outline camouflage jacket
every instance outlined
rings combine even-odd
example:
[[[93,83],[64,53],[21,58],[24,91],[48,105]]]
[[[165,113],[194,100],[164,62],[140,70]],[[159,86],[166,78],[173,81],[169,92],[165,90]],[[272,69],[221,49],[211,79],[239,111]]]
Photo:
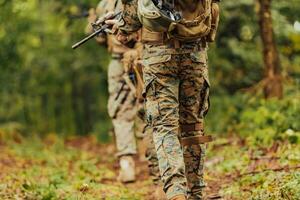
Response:
[[[103,0],[101,1],[100,1],[97,7],[96,12],[97,16],[99,17],[103,16],[107,13],[113,11],[113,12],[117,12],[121,10],[122,8],[122,4],[121,0]],[[114,54],[122,54],[128,50],[128,48],[120,43],[116,38],[115,36],[110,34],[105,34],[107,35],[103,35],[103,36],[100,40],[104,41],[107,43],[109,52],[113,53]]]
[[[142,24],[139,19],[137,12],[138,6],[138,1],[140,0],[122,0],[123,6],[123,12],[122,17],[119,22],[119,30],[123,31],[121,32],[129,33],[134,32],[138,30],[142,27]],[[185,5],[191,5],[191,3],[197,4],[198,3],[193,0],[175,0],[175,4],[179,6],[174,6],[179,8],[179,12],[181,8],[185,9],[189,9],[185,7],[187,6]],[[214,2],[219,2],[222,0],[211,0]]]

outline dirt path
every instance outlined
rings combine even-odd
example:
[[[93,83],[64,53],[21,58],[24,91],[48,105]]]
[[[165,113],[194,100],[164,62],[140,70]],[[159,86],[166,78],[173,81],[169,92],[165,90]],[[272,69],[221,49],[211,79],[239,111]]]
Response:
[[[66,141],[66,145],[83,150],[91,152],[98,155],[105,155],[102,160],[102,165],[106,166],[117,174],[119,167],[118,163],[114,156],[115,149],[113,144],[98,144],[94,142],[89,138],[79,138]],[[136,190],[137,188],[144,191],[145,197],[146,200],[155,200],[151,195],[152,192],[151,187],[151,182],[150,178],[148,174],[148,168],[146,159],[142,157],[136,156],[135,158],[136,162],[137,182],[123,185],[131,190]],[[209,180],[206,180],[207,186],[205,190],[205,195],[207,200],[218,199],[223,199],[219,194],[219,190],[226,184],[230,184],[232,180],[229,176],[227,178],[226,176],[220,177],[220,174],[214,173],[211,171],[206,171],[207,175],[205,176],[210,177]],[[209,167],[221,161],[218,157],[214,157],[207,161]],[[118,181],[114,178],[112,179],[104,179],[101,183],[108,184],[114,184]]]
[[[21,138],[14,140],[0,141],[0,199],[10,200],[21,199],[35,200],[40,199],[63,200],[72,200],[76,199],[85,200],[139,200],[143,199],[152,200],[152,182],[148,174],[147,160],[136,158],[137,182],[125,185],[119,183],[116,179],[119,167],[115,154],[114,144],[100,144],[95,137],[78,137],[63,139],[55,135],[50,135],[42,140],[38,138]],[[219,199],[230,200],[251,199],[254,195],[258,199],[283,200],[290,199],[300,199],[300,178],[300,171],[299,160],[300,150],[297,144],[292,145],[287,142],[276,143],[269,147],[260,147],[247,144],[242,139],[230,137],[231,138],[220,138],[209,145],[207,152],[207,159],[205,163],[205,181],[207,185],[205,189],[205,200]]]

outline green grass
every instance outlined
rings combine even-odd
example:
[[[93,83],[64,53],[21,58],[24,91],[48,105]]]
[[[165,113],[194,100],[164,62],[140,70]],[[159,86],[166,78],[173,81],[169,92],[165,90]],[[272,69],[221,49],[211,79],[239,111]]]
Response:
[[[26,138],[13,136],[9,139],[0,139],[0,199],[49,200],[91,200],[95,199],[120,200],[133,200],[148,199],[149,189],[151,185],[151,180],[145,180],[125,186],[116,181],[117,171],[114,165],[116,161],[112,145],[99,144],[94,137],[63,139],[54,135],[50,135],[42,140],[36,137]],[[207,157],[205,178],[208,185],[206,195],[211,196],[217,193],[225,199],[236,200],[242,199],[261,200],[300,200],[300,172],[298,167],[300,162],[300,149],[299,145],[286,142],[276,143],[269,147],[259,147],[231,135],[230,139],[220,138],[209,145]]]
[[[226,140],[217,140],[209,151],[208,160],[213,159],[216,157],[221,161],[213,165],[208,167],[208,178],[213,177],[214,180],[221,182],[221,188],[219,193],[226,199],[232,199],[271,200],[296,200],[300,199],[300,146],[296,144],[291,144],[287,142],[274,144],[273,146],[267,148],[248,145],[238,139],[234,139],[229,142]],[[222,145],[225,141],[227,145]]]
[[[47,144],[36,138],[23,140],[19,143],[10,141],[1,147],[1,160],[5,167],[0,173],[0,199],[22,199],[35,200],[39,199],[44,200],[66,199],[66,200],[89,199],[107,199],[111,200],[118,199],[140,199],[144,191],[136,192],[116,182],[115,181],[116,173],[113,169],[109,169],[108,165],[112,165],[113,159],[102,158],[105,156],[114,156],[112,155],[96,154],[101,152],[75,148],[64,144],[63,140],[55,137],[51,144]]]

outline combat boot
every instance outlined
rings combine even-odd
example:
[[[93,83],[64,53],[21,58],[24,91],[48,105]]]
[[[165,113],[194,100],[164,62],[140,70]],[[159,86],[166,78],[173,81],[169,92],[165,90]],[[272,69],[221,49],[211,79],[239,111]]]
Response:
[[[178,195],[174,197],[169,200],[187,200],[185,196],[186,195]]]
[[[121,157],[120,158],[120,162],[119,160],[120,165],[120,169],[119,173],[118,180],[119,181],[123,183],[135,182],[134,181],[136,180],[135,173],[135,163],[133,157],[134,156],[123,156]]]

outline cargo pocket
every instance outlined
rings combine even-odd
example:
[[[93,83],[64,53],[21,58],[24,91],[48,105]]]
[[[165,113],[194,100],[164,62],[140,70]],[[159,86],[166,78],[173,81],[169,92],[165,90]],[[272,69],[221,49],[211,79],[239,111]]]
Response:
[[[160,118],[160,107],[157,94],[158,93],[159,81],[155,74],[156,73],[160,73],[165,63],[171,60],[172,55],[166,54],[168,55],[157,55],[151,56],[152,53],[146,53],[146,55],[144,59],[143,58],[144,70],[144,83],[145,83],[142,94],[145,99],[146,118],[149,126],[153,126]]]
[[[190,56],[191,56],[191,58],[192,62],[197,63],[201,63],[207,65],[207,54],[206,50],[201,50],[203,51],[193,52],[192,52]]]
[[[202,69],[202,75],[205,81],[207,82],[208,86],[210,86],[208,70],[208,64],[207,66],[208,59],[206,50],[202,50],[204,51],[195,52],[191,53],[191,59],[193,63],[197,63],[201,65]]]
[[[209,88],[210,88],[209,83],[206,78],[204,84],[204,85],[200,93],[200,101],[201,99],[199,111],[199,116],[202,118],[208,113],[210,105],[209,92]]]
[[[143,97],[145,98],[145,102],[146,118],[147,123],[151,128],[155,123],[155,121],[159,118],[160,114],[159,107],[159,103],[157,100],[157,89],[155,85],[156,76],[150,76],[146,74],[144,77],[145,79],[145,84],[143,92]]]
[[[148,66],[164,63],[170,61],[172,56],[170,55],[160,55],[158,56],[153,56],[146,58],[144,58],[143,62],[144,66]]]
[[[200,52],[191,53],[191,58],[192,62],[200,64],[202,68],[202,76],[204,80],[202,89],[200,91],[200,102],[199,113],[199,117],[203,118],[207,113],[209,109],[210,105],[209,94],[210,85],[209,78],[207,60],[207,52],[205,51],[198,51]]]

